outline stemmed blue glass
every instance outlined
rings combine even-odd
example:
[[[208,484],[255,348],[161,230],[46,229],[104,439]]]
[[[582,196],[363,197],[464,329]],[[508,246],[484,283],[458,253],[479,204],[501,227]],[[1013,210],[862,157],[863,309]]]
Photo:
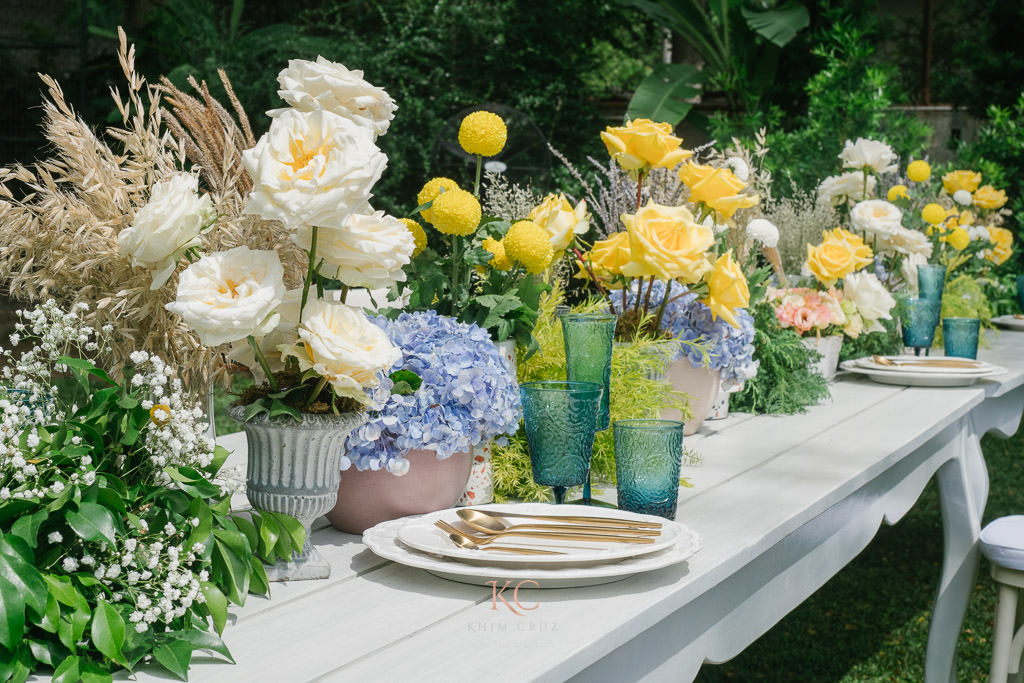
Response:
[[[934,301],[924,298],[915,297],[902,300],[899,306],[899,312],[904,344],[914,349],[915,355],[920,355],[922,348],[927,353],[934,340],[936,324],[939,314]]]
[[[1018,300],[1019,305],[1022,312],[1024,312],[1024,275],[1018,275],[1016,279],[1017,294]]]

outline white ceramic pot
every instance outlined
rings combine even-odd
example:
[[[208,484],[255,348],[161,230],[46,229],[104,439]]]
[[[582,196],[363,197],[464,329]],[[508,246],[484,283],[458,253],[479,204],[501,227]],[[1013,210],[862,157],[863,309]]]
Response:
[[[710,411],[714,402],[718,395],[721,371],[694,367],[683,357],[671,362],[666,368],[665,379],[678,391],[684,392],[692,397],[691,404],[692,418],[685,423],[684,435],[692,435],[698,430]],[[663,410],[662,418],[678,420],[682,417],[679,410]]]
[[[831,335],[824,337],[805,337],[800,340],[807,347],[815,350],[822,355],[813,369],[829,382],[836,376],[843,339],[843,335]]]
[[[705,420],[715,420],[728,418],[729,413],[729,402],[731,393],[741,390],[743,385],[735,383],[731,381],[727,382],[723,381],[720,385],[718,393]]]
[[[270,581],[317,579],[330,577],[331,566],[310,543],[310,525],[314,520],[333,508],[337,500],[340,465],[349,433],[367,419],[364,414],[356,413],[315,415],[304,414],[301,423],[288,418],[269,418],[264,414],[244,422],[244,407],[230,406],[227,413],[241,424],[246,434],[248,463],[247,468],[246,494],[254,509],[284,513],[296,518],[306,530],[306,540],[301,552],[290,561],[279,561],[274,565],[266,568]]]

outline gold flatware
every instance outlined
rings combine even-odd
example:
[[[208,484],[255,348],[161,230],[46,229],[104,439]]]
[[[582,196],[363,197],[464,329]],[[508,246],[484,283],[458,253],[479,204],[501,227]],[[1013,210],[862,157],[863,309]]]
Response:
[[[571,524],[507,524],[499,518],[468,509],[461,509],[456,512],[460,519],[473,529],[489,535],[515,529],[539,531],[549,531],[609,535],[660,536],[662,530],[656,529],[614,526]]]
[[[527,548],[504,546],[480,546],[468,537],[460,534],[453,533],[449,533],[449,537],[455,545],[466,549],[482,551],[485,550],[506,552],[519,554],[540,555],[567,555],[564,552]]]
[[[480,545],[494,542],[506,536],[518,536],[532,538],[554,540],[566,540],[592,542],[626,543],[649,544],[654,543],[655,539],[648,537],[641,538],[637,537],[591,534],[562,533],[541,531],[510,530],[503,532],[498,532],[486,537],[475,536],[462,531],[438,519],[434,524],[448,533],[456,533],[469,538]]]
[[[519,518],[536,519],[560,523],[580,524],[606,526],[616,526],[634,528],[649,528],[658,529],[662,528],[662,523],[636,520],[625,520],[606,517],[589,516],[543,515],[482,510],[473,510],[474,513],[500,519],[507,518]],[[458,511],[460,515],[468,510],[463,509]]]
[[[976,369],[981,367],[981,363],[977,361],[966,359],[942,358],[930,358],[895,360],[879,355],[874,355],[870,358],[877,364],[885,366],[900,367],[928,366],[971,369]]]

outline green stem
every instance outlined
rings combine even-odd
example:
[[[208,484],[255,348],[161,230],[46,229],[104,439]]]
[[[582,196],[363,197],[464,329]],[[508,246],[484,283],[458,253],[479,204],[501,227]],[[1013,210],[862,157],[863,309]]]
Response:
[[[654,334],[657,335],[660,329],[660,325],[669,300],[669,294],[671,281],[666,281],[666,290],[656,316],[654,323]]]
[[[636,208],[638,212],[642,207],[642,187],[644,178],[644,174],[643,169],[639,169],[637,177],[637,185]]]
[[[452,260],[452,278],[451,282],[452,292],[452,300],[456,302],[459,288],[459,282],[460,272],[459,263],[461,256],[461,237],[458,235],[453,235]]]
[[[482,162],[482,155],[478,154],[476,157],[476,167],[474,189],[473,195],[479,200],[479,191],[481,178]]]
[[[309,408],[314,402],[328,382],[326,377],[321,376],[319,381],[315,388],[307,400],[304,406],[305,408]]]
[[[279,389],[278,384],[261,349],[253,336],[249,335],[247,340],[254,353],[256,359],[259,363],[266,375],[269,386],[272,392],[277,392]]]
[[[340,299],[341,303],[346,303],[348,294],[350,289],[348,285],[342,285],[340,292]]]
[[[312,226],[311,241],[311,245],[308,254],[308,264],[307,273],[303,283],[303,288],[300,306],[300,312],[299,321],[301,322],[305,306],[307,302],[310,285],[315,271],[315,261],[318,233],[318,226]]]
[[[868,173],[866,167],[862,168],[863,177],[862,200],[866,200],[867,198]]]

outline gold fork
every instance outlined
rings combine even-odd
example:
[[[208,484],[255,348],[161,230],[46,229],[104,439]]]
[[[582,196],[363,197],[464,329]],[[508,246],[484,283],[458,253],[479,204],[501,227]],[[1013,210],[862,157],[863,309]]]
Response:
[[[593,542],[651,544],[655,539],[647,537],[643,538],[622,536],[615,536],[596,534],[580,534],[532,531],[511,529],[503,532],[499,532],[489,536],[478,536],[464,532],[441,520],[437,520],[434,525],[449,533],[456,533],[470,539],[479,545],[486,545],[507,536],[518,536],[543,539],[556,540],[588,541]]]

